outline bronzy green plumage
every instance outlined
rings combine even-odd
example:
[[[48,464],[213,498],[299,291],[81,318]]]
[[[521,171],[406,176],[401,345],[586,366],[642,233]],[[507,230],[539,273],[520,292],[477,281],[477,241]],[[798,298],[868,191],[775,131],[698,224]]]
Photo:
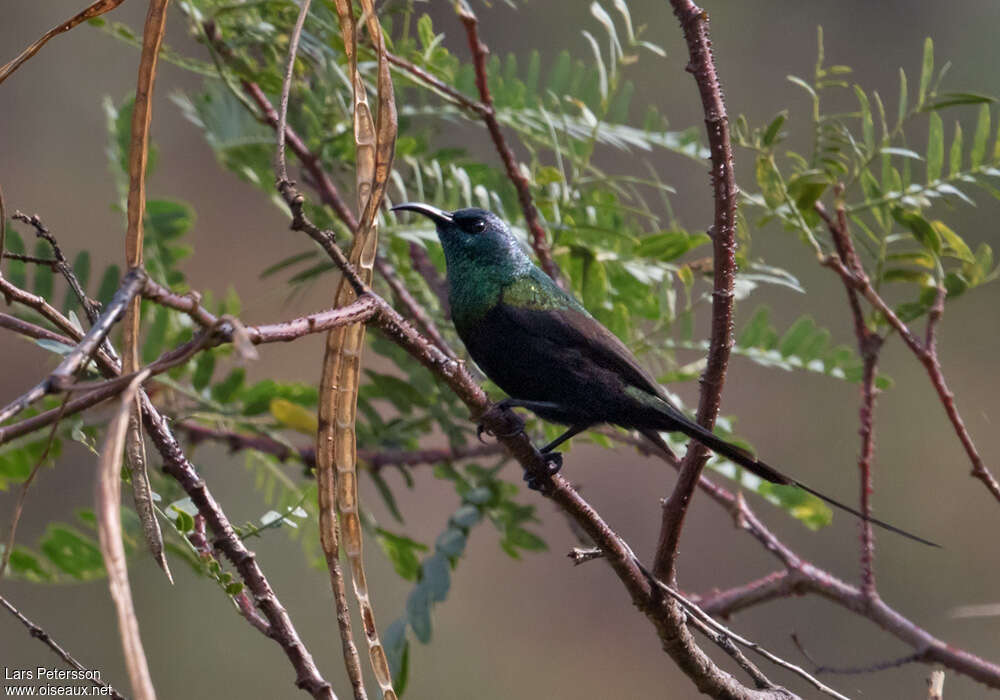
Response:
[[[771,483],[797,486],[835,506],[864,519],[860,512],[792,479],[690,420],[670,402],[660,386],[639,364],[627,347],[584,309],[574,297],[563,290],[532,262],[499,216],[481,209],[464,209],[449,213],[425,204],[407,203],[393,208],[418,212],[434,221],[445,254],[452,320],[471,357],[487,376],[510,396],[503,406],[528,408],[544,420],[571,426],[565,434],[541,450],[547,452],[566,439],[594,425],[608,423],[639,431],[655,444],[665,448],[658,431],[681,432]],[[918,541],[934,544],[871,517],[870,522]]]

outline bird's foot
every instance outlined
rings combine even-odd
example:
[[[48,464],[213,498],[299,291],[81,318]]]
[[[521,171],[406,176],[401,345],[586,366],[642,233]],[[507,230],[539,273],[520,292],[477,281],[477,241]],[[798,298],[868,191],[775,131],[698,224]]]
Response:
[[[561,469],[563,465],[563,457],[561,452],[547,452],[540,454],[545,461],[544,472],[540,473],[533,471],[526,470],[523,477],[528,488],[535,491],[544,492],[547,487],[551,486],[551,477],[558,473]]]
[[[524,431],[525,421],[516,413],[512,409],[510,400],[508,399],[493,404],[483,415],[477,426],[477,438],[483,443],[483,433],[500,438],[516,436]],[[486,422],[502,425],[502,429],[486,428]]]

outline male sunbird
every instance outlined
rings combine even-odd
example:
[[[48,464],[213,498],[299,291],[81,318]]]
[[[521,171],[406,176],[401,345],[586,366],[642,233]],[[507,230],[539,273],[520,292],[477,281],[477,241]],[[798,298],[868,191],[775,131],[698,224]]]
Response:
[[[524,407],[547,421],[569,426],[568,430],[540,450],[556,473],[561,465],[561,455],[552,450],[575,435],[603,422],[638,431],[654,444],[666,449],[658,431],[681,432],[771,483],[795,486],[834,506],[888,530],[929,545],[935,544],[880,520],[870,517],[784,474],[692,421],[671,403],[658,383],[642,368],[630,350],[575,299],[532,262],[503,221],[493,213],[476,207],[447,212],[423,203],[403,203],[392,208],[420,213],[434,222],[445,255],[452,320],[473,361],[510,397],[497,405],[503,409]]]

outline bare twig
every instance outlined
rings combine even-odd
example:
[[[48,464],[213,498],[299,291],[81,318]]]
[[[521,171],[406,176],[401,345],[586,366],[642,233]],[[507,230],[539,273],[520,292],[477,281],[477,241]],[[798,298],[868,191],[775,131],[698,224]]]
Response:
[[[37,639],[47,646],[70,667],[85,674],[90,670],[80,663],[59,644],[42,628],[23,615],[17,608],[4,597],[0,595],[0,605],[13,615],[21,624],[25,626],[32,637]],[[127,700],[124,696],[109,684],[88,673],[88,680],[93,686],[107,690],[108,696],[120,700]]]
[[[680,23],[687,43],[690,61],[687,70],[693,74],[701,96],[711,154],[711,176],[715,205],[714,222],[710,233],[713,242],[714,272],[711,335],[706,368],[701,379],[701,390],[697,416],[698,423],[711,431],[718,413],[732,342],[732,316],[735,267],[735,218],[738,192],[735,182],[728,118],[711,50],[707,14],[690,0],[671,0],[671,4]],[[663,505],[661,526],[653,568],[656,578],[671,584],[676,582],[675,565],[682,526],[695,488],[708,457],[707,448],[695,441],[691,441],[673,492]]]
[[[287,169],[285,152],[288,106],[292,77],[300,39],[306,17],[309,11],[311,0],[302,0],[298,15],[289,42],[288,54],[280,99],[280,109],[276,126],[277,136],[275,167],[279,182],[289,180]]]
[[[66,21],[50,30],[26,48],[15,58],[0,68],[0,84],[23,64],[32,57],[53,37],[70,30],[81,23],[106,13],[114,9],[124,1],[122,0],[98,0]]]
[[[878,672],[922,661],[924,657],[924,652],[920,651],[900,657],[863,666],[835,667],[818,663],[806,649],[796,633],[792,633],[791,638],[802,655],[813,665],[815,674],[855,675]]]
[[[178,482],[191,498],[213,533],[213,545],[236,566],[255,602],[270,624],[269,638],[274,639],[282,648],[296,672],[296,685],[305,690],[318,700],[337,700],[332,688],[319,672],[308,650],[300,639],[290,619],[255,560],[254,554],[247,549],[232,527],[228,519],[179,445],[165,419],[140,389],[144,423],[151,440],[164,461],[164,471]],[[69,320],[40,297],[28,293],[0,278],[0,291],[8,298],[35,310],[78,343],[82,336]],[[65,409],[67,416],[80,403],[95,404],[121,391],[116,387],[110,387],[110,391],[102,397],[98,391],[68,402]],[[112,377],[121,371],[117,361],[98,352],[94,357],[105,376]],[[56,417],[40,414],[19,424],[20,435],[38,428],[27,424],[37,421],[44,426]],[[15,427],[0,428],[0,441],[11,438]],[[288,338],[283,331],[279,340]]]
[[[12,218],[31,225],[35,230],[36,236],[45,240],[49,245],[55,258],[49,260],[37,259],[30,256],[16,256],[12,254],[5,254],[6,257],[28,261],[38,264],[46,264],[62,275],[79,301],[87,317],[91,324],[95,323],[100,312],[100,305],[87,296],[56,239],[37,215],[27,216],[18,211],[14,214]]]
[[[126,307],[136,295],[144,282],[144,274],[139,270],[131,270],[122,281],[120,287],[98,320],[74,348],[47,377],[27,392],[0,410],[0,422],[4,422],[15,416],[36,401],[48,394],[60,392],[68,388],[73,376],[93,355],[124,311]]]
[[[546,232],[541,224],[539,214],[533,200],[528,179],[521,171],[514,154],[507,142],[496,117],[492,95],[489,88],[487,74],[487,58],[490,50],[480,39],[478,31],[478,19],[464,0],[456,4],[460,18],[465,28],[469,47],[473,58],[477,87],[480,97],[479,107],[469,107],[479,114],[487,127],[495,147],[502,160],[508,178],[515,187],[524,217],[531,235],[532,247],[543,270],[557,282],[561,282],[561,275],[552,255]]]
[[[995,499],[1000,501],[1000,484],[985,464],[957,408],[954,395],[950,390],[944,376],[937,353],[935,341],[935,328],[943,312],[944,290],[940,288],[930,311],[925,342],[921,341],[895,313],[876,291],[861,268],[853,269],[844,264],[838,257],[829,256],[821,262],[836,272],[847,286],[855,290],[868,301],[899,335],[904,343],[924,366],[941,403],[972,465],[971,475],[982,482]],[[840,226],[827,215],[821,204],[817,203],[814,208],[824,220],[834,237],[840,236]]]

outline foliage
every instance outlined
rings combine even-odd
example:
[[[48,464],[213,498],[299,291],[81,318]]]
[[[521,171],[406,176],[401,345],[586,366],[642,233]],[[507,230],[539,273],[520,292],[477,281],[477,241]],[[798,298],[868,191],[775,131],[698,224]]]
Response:
[[[593,314],[640,354],[662,383],[695,381],[703,370],[705,343],[695,338],[693,317],[709,303],[711,262],[703,260],[709,236],[677,219],[671,205],[674,190],[653,166],[668,157],[699,168],[707,154],[695,128],[673,131],[655,109],[638,116],[629,71],[658,69],[664,52],[645,39],[622,0],[591,4],[593,23],[583,31],[590,53],[577,57],[563,50],[546,64],[536,50],[523,57],[493,55],[486,68],[499,122],[517,138],[528,159],[522,165],[566,282]],[[772,222],[793,233],[822,258],[835,250],[820,212],[842,207],[857,235],[866,272],[877,290],[890,284],[898,290],[896,312],[906,322],[926,314],[940,287],[949,301],[998,277],[993,251],[985,242],[973,249],[946,221],[949,206],[971,205],[976,188],[1000,198],[1000,133],[993,137],[993,97],[942,90],[947,66],[935,72],[932,42],[928,38],[915,87],[901,70],[894,113],[879,93],[850,82],[850,67],[826,64],[820,35],[819,57],[811,78],[788,77],[810,98],[808,153],[788,151],[789,129],[799,126],[788,110],[756,128],[742,117],[734,123],[734,140],[752,156],[754,183],[743,188],[743,235],[737,291],[742,302],[766,284],[791,295],[805,292],[795,275],[749,255],[751,238]],[[279,528],[300,540],[308,562],[322,563],[316,538],[316,487],[295,456],[316,430],[317,388],[276,378],[253,382],[224,345],[158,378],[156,387],[175,419],[287,446],[288,459],[251,449],[245,462],[265,512],[239,529],[241,537],[271,536]],[[203,78],[200,90],[172,96],[176,105],[203,133],[221,167],[254,186],[277,206],[272,169],[274,134],[241,86],[253,82],[276,104],[295,3],[186,0],[178,4],[212,61],[167,50],[163,57]],[[407,683],[410,633],[424,644],[431,638],[433,605],[444,602],[472,528],[488,520],[497,529],[501,549],[513,559],[547,546],[533,530],[534,508],[518,502],[519,488],[500,468],[443,462],[434,473],[461,501],[431,546],[409,537],[394,485],[381,470],[367,469],[398,532],[379,525],[370,511],[362,518],[401,578],[414,583],[404,609],[383,636],[400,693]],[[400,127],[390,199],[429,201],[442,208],[480,206],[496,210],[527,240],[516,191],[494,159],[453,146],[455,124],[479,125],[476,116],[397,64],[394,68]],[[394,344],[372,332],[367,345],[389,371],[366,370],[358,401],[357,441],[362,450],[412,450],[427,446],[428,434],[439,434],[455,449],[476,439],[461,401]],[[336,16],[329,3],[315,3],[306,21],[290,104],[289,123],[344,195],[352,201],[354,164],[350,88]],[[737,334],[734,352],[768,369],[815,372],[835,380],[860,381],[861,360],[806,314],[780,332],[761,306]],[[387,40],[392,52],[474,101],[478,99],[472,67],[414,3],[387,3]],[[91,530],[93,514],[79,514],[80,528],[54,522],[34,547],[12,551],[11,574],[35,582],[86,580],[104,574]],[[445,272],[442,251],[427,221],[402,222],[381,211],[382,254],[452,342],[460,348],[432,284],[413,262],[412,248],[425,251],[439,276]],[[153,278],[178,292],[188,292],[183,265],[193,250],[185,240],[196,218],[188,204],[161,196],[146,203],[146,266]],[[172,552],[233,596],[241,591],[231,574],[191,546],[195,512],[173,482],[154,476]],[[808,494],[764,482],[722,459],[709,464],[813,529],[831,522],[830,509]],[[144,302],[142,359],[146,363],[193,337],[188,317]],[[305,245],[260,272],[265,281],[284,277],[292,294],[310,284],[330,285],[332,266],[317,247]],[[108,159],[117,187],[115,207],[123,213],[131,101],[107,101]],[[45,448],[35,437],[0,449],[0,490],[24,481]],[[110,298],[122,273],[114,264],[96,275],[88,250],[77,252],[71,263],[84,289],[102,302]],[[13,261],[6,268],[10,281],[52,299],[55,282],[51,268]],[[55,459],[67,439],[94,449],[99,425],[76,420],[62,424],[47,458]],[[352,232],[310,191],[305,212],[345,242]],[[203,290],[202,305],[221,315],[241,312],[236,293]],[[959,110],[974,112],[975,124],[967,138],[957,121],[948,144],[943,116]],[[610,172],[602,165],[613,151],[629,152],[632,169]],[[27,253],[26,242],[12,225],[5,244],[12,253]],[[375,68],[370,47],[361,46],[361,69],[373,84]],[[122,24],[104,29],[133,46],[136,35]],[[135,548],[136,516],[125,509],[126,537]],[[846,113],[826,109],[846,95],[856,106]],[[81,307],[69,292],[62,306],[75,318]],[[734,442],[733,420],[722,420],[717,431]],[[883,331],[887,319],[871,311],[866,322]],[[67,351],[60,343],[37,341],[55,354]],[[615,447],[603,434],[591,433],[594,444]],[[48,257],[48,245],[39,239],[33,253]],[[402,484],[412,486],[412,473],[401,467]]]

